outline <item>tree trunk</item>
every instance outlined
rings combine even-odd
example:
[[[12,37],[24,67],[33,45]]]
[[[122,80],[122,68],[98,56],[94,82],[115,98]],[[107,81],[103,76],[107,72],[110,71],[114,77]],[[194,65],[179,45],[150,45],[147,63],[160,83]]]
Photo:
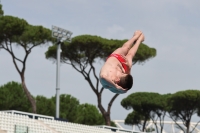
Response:
[[[111,126],[111,124],[110,115],[106,112],[104,115],[105,122],[107,126]]]
[[[107,112],[103,107],[101,101],[101,95],[99,92],[97,95],[98,107],[102,114],[104,118],[106,125],[109,126],[111,125],[110,114],[110,112]]]
[[[188,121],[186,121],[186,126],[187,130],[186,128],[186,133],[189,133],[190,128],[189,130],[190,122]]]
[[[110,114],[111,113],[106,112],[100,103],[99,105],[98,103],[98,107],[102,114],[104,118],[105,122],[106,125],[109,126],[111,125]]]
[[[32,113],[37,113],[36,108],[36,104],[35,100],[30,93],[27,88],[25,82],[24,76],[22,74],[21,76],[22,86],[26,95],[28,99],[31,104],[32,108]]]
[[[142,131],[143,132],[145,132],[146,126],[146,124],[147,120],[145,119],[143,124]]]

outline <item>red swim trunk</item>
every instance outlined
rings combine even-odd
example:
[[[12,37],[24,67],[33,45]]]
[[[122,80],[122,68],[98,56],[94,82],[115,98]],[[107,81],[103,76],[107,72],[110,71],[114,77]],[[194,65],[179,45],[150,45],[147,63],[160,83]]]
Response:
[[[113,57],[117,58],[122,65],[123,69],[124,67],[125,73],[128,72],[129,68],[126,64],[126,61],[122,55],[118,54],[110,54],[112,55],[108,56],[107,60],[109,57]]]

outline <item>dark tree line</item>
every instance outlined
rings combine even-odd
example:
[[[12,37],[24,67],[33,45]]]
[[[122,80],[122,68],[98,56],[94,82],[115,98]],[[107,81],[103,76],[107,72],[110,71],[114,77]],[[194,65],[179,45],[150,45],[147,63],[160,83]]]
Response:
[[[95,105],[84,103],[86,104],[80,104],[79,100],[72,96],[71,95],[61,94],[60,97],[60,118],[67,120],[67,121],[77,123],[91,125],[105,125],[104,120],[101,113],[100,113],[98,109]],[[22,84],[15,82],[10,82],[6,84],[1,86],[0,87],[0,110],[15,110],[27,112],[31,112],[32,108],[30,103],[28,99],[25,94],[24,90],[22,88]],[[37,113],[49,116],[55,116],[55,110],[56,106],[55,105],[55,96],[48,98],[44,96],[37,96],[32,98],[35,99],[37,108]]]
[[[127,110],[132,109],[133,111],[129,114],[127,116],[125,120],[125,124],[130,125],[137,125],[141,131],[151,131],[151,129],[147,128],[148,123],[150,120],[154,122],[155,128],[154,130],[158,133],[162,133],[164,126],[164,119],[167,115],[176,123],[177,127],[184,131],[184,133],[192,133],[194,129],[190,129],[190,124],[192,116],[195,115],[200,116],[200,90],[186,90],[184,91],[180,91],[173,94],[164,94],[162,95],[158,93],[148,92],[139,92],[133,93],[128,96],[121,101],[121,105]],[[87,103],[83,104],[80,104],[78,99],[70,95],[62,94],[60,96],[60,118],[65,119],[71,122],[90,125],[104,125],[105,123],[104,119],[102,115],[96,106]],[[22,84],[15,82],[8,82],[7,84],[0,86],[0,110],[15,110],[28,112],[32,112],[31,105],[22,88]],[[38,95],[37,97],[32,96],[36,102],[37,110],[38,114],[41,114],[51,116],[55,116],[55,96],[48,98],[47,97]],[[183,125],[176,122],[182,121]]]
[[[162,133],[164,126],[164,119],[166,116],[166,114],[175,122],[178,128],[182,130],[185,133],[192,133],[194,129],[190,129],[190,124],[192,116],[195,115],[200,116],[200,91],[198,90],[187,90],[183,91],[180,91],[173,94],[166,94],[162,95],[158,93],[144,92],[139,92],[131,94],[126,98],[121,101],[121,105],[127,110],[131,109],[134,111],[128,115],[125,120],[125,124],[132,125],[137,125],[141,131],[147,131],[146,126],[147,128],[148,121],[152,120],[156,128],[157,133]],[[177,123],[179,121],[183,122],[183,125]],[[200,122],[199,120],[197,124]],[[159,129],[158,127],[160,127],[160,131]]]

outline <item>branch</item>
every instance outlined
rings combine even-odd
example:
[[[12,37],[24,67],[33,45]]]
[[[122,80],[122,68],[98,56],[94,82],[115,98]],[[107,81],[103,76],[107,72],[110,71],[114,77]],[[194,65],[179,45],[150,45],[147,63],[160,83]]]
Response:
[[[172,118],[170,114],[170,117],[181,130],[184,131],[183,127],[178,124],[176,120],[173,119],[173,116]]]
[[[160,118],[160,122],[161,132],[162,132],[164,125],[164,118],[166,114],[166,111],[162,111],[164,112],[161,117],[158,118]]]
[[[77,71],[82,74],[82,71],[76,68],[76,67],[73,63],[69,64]],[[83,74],[83,75],[85,78],[87,77]]]
[[[88,72],[88,76],[89,76],[92,69],[92,68],[91,66]]]
[[[31,47],[27,50],[26,50],[29,54],[33,48],[39,45],[34,45]]]
[[[96,80],[96,87],[98,91],[99,83],[99,78],[97,76],[95,71],[96,71],[95,67],[91,64],[93,63],[90,63],[91,69],[93,72],[93,74]]]
[[[197,123],[193,128],[191,132],[192,133],[197,126],[200,122],[199,120]]]
[[[160,117],[156,116],[158,117],[154,120],[151,116],[151,119],[153,122],[156,128],[157,133],[158,131],[157,119]]]
[[[91,62],[90,64],[93,71],[93,74],[96,80],[96,88],[98,88],[99,84],[99,79],[96,74],[95,72],[95,68],[92,64]]]
[[[26,68],[26,61],[28,57],[28,56],[30,53],[32,48],[36,46],[37,45],[34,45],[29,49],[28,50],[24,47],[23,47],[25,51],[26,55],[25,55],[22,65],[23,63],[22,72],[23,73],[24,73]]]
[[[90,67],[89,71],[87,73],[85,70],[87,66],[85,63],[83,66],[80,61],[79,65],[80,63],[80,66],[82,66],[82,72],[86,75],[87,75],[88,78],[90,78],[90,73],[92,68]]]
[[[70,63],[64,60],[65,61],[61,61],[64,63],[68,65],[71,65],[72,67],[72,63]]]
[[[19,74],[21,74],[21,71],[20,71],[14,58],[13,56],[13,62]]]
[[[79,63],[79,68],[81,69],[79,69],[75,66],[76,65],[71,62],[73,62],[70,58],[69,61],[71,63],[66,62],[68,61],[62,61],[65,63],[72,66],[74,69],[83,75],[85,79],[86,79],[88,75],[85,71],[85,67],[80,63],[82,62],[77,62],[78,65]]]
[[[19,59],[12,53],[14,59],[22,63],[23,63],[23,61]]]
[[[11,42],[11,40],[9,46],[10,44],[10,51],[13,53]],[[7,43],[5,44],[7,45]],[[8,48],[9,47],[7,47],[7,48]]]
[[[181,113],[180,114],[181,117],[179,117],[182,121],[185,126],[187,127],[187,125],[186,121],[191,118],[189,114],[187,112],[187,115],[185,115]]]
[[[102,87],[100,91],[100,93],[101,95],[104,89],[104,87]]]
[[[23,47],[25,47],[23,42],[19,41],[18,44],[19,44]]]
[[[114,101],[117,97],[119,94],[115,94],[111,100],[108,105],[107,112],[110,112],[111,107]]]
[[[98,93],[99,93],[97,88],[96,90],[92,83],[90,77],[88,81],[89,83],[89,84],[94,92],[95,92],[96,95],[98,95]]]
[[[81,73],[85,75],[85,77],[87,77],[87,73],[85,71],[86,66],[85,68],[85,66],[80,63],[82,62],[78,62],[79,66],[80,70],[81,68]]]
[[[6,48],[4,47],[3,46],[2,44],[2,48],[4,49],[11,54],[12,57],[16,60],[22,63],[23,63],[22,60],[21,60],[15,56],[13,51],[12,48],[11,44],[7,44],[7,42],[5,42],[6,46]],[[8,45],[10,45],[10,49],[9,49]]]
[[[88,74],[85,70],[85,67],[86,69],[87,65],[82,65],[81,62],[78,63],[81,70],[78,71],[84,76],[84,77],[88,82],[90,86],[95,93],[96,95],[98,92],[93,85],[91,81],[90,74],[90,73],[92,69],[92,67],[89,69]],[[74,68],[76,68],[74,64],[72,64]],[[77,68],[76,70],[78,70]]]
[[[139,61],[134,61],[136,62],[132,62],[132,65],[134,65]]]
[[[136,124],[139,130],[142,131],[141,127],[142,128],[143,127],[138,124]]]
[[[72,67],[80,73],[82,74],[85,79],[86,80],[87,80],[90,86],[97,96],[97,93],[99,92],[96,91],[91,81],[89,74],[84,71],[84,69],[82,70],[77,69],[75,65],[72,63],[71,62]],[[81,67],[81,63],[79,66]],[[81,68],[80,67],[80,69],[81,69]]]
[[[5,42],[7,51],[8,49],[9,51],[8,45],[6,40]]]
[[[91,66],[88,73],[87,74],[88,78],[87,78],[89,83],[93,90],[96,94],[98,93],[98,89],[96,85],[96,90],[95,88],[91,81],[90,74],[91,70],[93,70],[92,67],[93,66]],[[94,72],[93,71],[93,73],[94,73]]]
[[[87,59],[83,66],[84,70],[86,68],[89,61]]]
[[[77,68],[76,67],[72,62],[71,58],[70,61],[71,62],[70,65],[76,70],[80,73],[82,73],[83,70],[80,70]],[[79,68],[81,69],[80,62],[79,64]]]
[[[142,132],[142,124],[140,125],[141,124],[136,124],[136,125],[141,132]]]
[[[20,59],[16,58],[13,52],[11,52],[11,51],[8,47],[7,41],[6,43],[5,41],[6,47],[6,49],[2,44],[3,49],[4,49],[9,53],[10,53],[11,56],[13,60],[14,65],[17,70],[19,74],[21,73],[19,69],[15,60],[19,60],[17,61],[22,62]],[[11,46],[11,48],[12,48],[12,47]]]

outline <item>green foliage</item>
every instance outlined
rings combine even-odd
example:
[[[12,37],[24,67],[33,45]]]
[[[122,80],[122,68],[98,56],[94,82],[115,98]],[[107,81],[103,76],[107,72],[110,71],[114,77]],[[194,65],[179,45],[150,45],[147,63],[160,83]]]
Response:
[[[78,123],[89,125],[103,125],[104,123],[104,121],[103,117],[99,111],[96,106],[92,105],[85,103],[87,104],[81,104],[78,108],[76,120],[73,122]]]
[[[176,122],[179,120],[181,120],[186,128],[186,133],[189,133],[190,131],[190,126],[189,126],[191,121],[192,115],[197,114],[198,116],[200,104],[200,91],[198,90],[184,90],[186,91],[181,91],[177,92],[169,97],[168,100],[168,106],[169,104],[168,112],[170,116],[171,119]],[[178,128],[183,129],[181,130],[185,131],[185,127],[184,129],[180,124],[176,123]]]
[[[92,37],[87,35],[83,36],[78,36],[72,39],[72,42],[62,46],[67,46],[61,49],[67,49],[63,51],[62,55],[67,58],[71,60],[74,63],[78,63],[78,64],[82,62],[88,63],[92,63],[94,60],[96,58],[103,55],[101,54],[104,52],[100,52],[104,49],[102,49],[102,45],[101,38],[99,37]],[[70,51],[72,52],[69,52]]]
[[[186,90],[184,91],[180,91],[173,94],[168,98],[168,104],[169,106],[168,111],[170,115],[171,118],[175,121],[180,120],[186,123],[185,126],[187,127],[191,119],[192,115],[197,114],[199,112],[200,102],[200,91],[198,90]]]
[[[62,94],[60,96],[60,118],[65,119],[71,122],[82,124],[93,125],[102,125],[104,124],[104,120],[101,114],[97,108],[96,106],[89,104],[79,104],[79,101],[74,97],[70,95]],[[13,82],[8,82],[7,84],[0,86],[0,110],[15,110],[27,112],[31,112],[31,105],[28,100],[22,88],[22,85],[19,83],[12,81]],[[39,95],[35,97],[37,108],[37,113],[40,114],[50,116],[55,116],[55,109],[56,97],[47,98],[44,96]],[[112,125],[115,126],[114,122]]]
[[[110,126],[115,127],[117,127],[115,123],[112,121],[111,122]],[[102,124],[105,125],[105,124],[106,123]]]
[[[156,130],[154,128],[150,127],[151,128],[147,128],[146,131],[147,132],[154,132]]]
[[[186,91],[181,91],[174,93],[176,94],[171,95],[171,96],[168,100],[168,104],[171,105],[169,109],[169,112],[171,112],[175,114],[176,116],[178,112],[179,113],[184,113],[188,112],[189,114],[189,112],[196,113],[198,108],[200,105],[200,91],[198,90],[184,90]]]
[[[16,38],[20,36],[24,31],[26,27],[29,24],[23,19],[21,19],[17,17],[9,16],[2,16],[0,20],[0,43],[4,42],[3,41],[7,42],[8,41],[14,42],[14,38]]]
[[[164,125],[163,123],[166,112],[168,112],[171,119],[176,122],[180,120],[182,121],[186,128],[187,128],[186,133],[192,132],[193,131],[189,129],[190,122],[192,117],[192,115],[196,114],[199,115],[200,110],[200,91],[198,90],[187,90],[183,91],[180,91],[173,94],[167,94],[161,95],[157,93],[140,92],[134,93],[130,95],[126,98],[122,100],[121,105],[126,109],[133,109],[133,112],[128,115],[125,121],[125,124],[135,124],[139,127],[143,126],[143,130],[144,128],[145,124],[140,122],[143,120],[143,122],[147,121],[151,119],[155,122],[155,118],[159,118],[160,123],[160,127],[163,127]],[[185,128],[177,123],[176,123],[178,128],[184,131],[185,131]],[[156,125],[156,131],[159,132],[157,127],[157,124],[153,123]],[[161,130],[160,132],[162,132],[162,128]]]
[[[72,39],[71,43],[64,43],[64,45],[62,45],[62,50],[61,57],[63,62],[69,61],[75,64],[80,64],[80,63],[84,64],[93,63],[97,57],[104,60],[115,50],[123,45],[127,40],[115,40],[111,39],[111,40],[103,38],[98,36],[86,35],[79,35],[81,36],[77,36]],[[142,62],[148,59],[156,56],[156,51],[154,48],[150,48],[146,45],[145,44],[141,44],[135,57],[133,60],[134,64],[136,62]],[[46,58],[55,60],[56,58],[56,45],[49,47],[48,51],[46,53]]]
[[[43,44],[46,44],[47,42],[52,40],[51,33],[51,31],[50,30],[45,28],[41,26],[37,26],[27,25],[22,35],[20,36],[15,38],[15,41],[22,46],[26,48],[30,48],[31,46],[35,46]]]
[[[79,104],[80,106],[78,99],[77,99],[74,97],[70,95],[62,94],[60,96],[60,118],[66,119],[71,122],[75,122],[74,121],[76,118],[77,111]],[[51,98],[54,103],[56,102],[56,97],[53,97]]]
[[[49,116],[55,116],[55,103],[51,98],[47,98],[43,96],[36,96],[37,113],[40,114],[46,115]]]
[[[2,5],[0,3],[0,17],[4,15],[4,12],[2,8]]]
[[[22,85],[19,83],[12,81],[13,82],[8,82],[7,84],[0,86],[0,110],[15,110],[29,112],[30,110],[31,105],[30,104],[28,101],[27,97],[26,97],[24,92],[22,88]]]
[[[121,105],[126,109],[131,109],[131,108],[137,111],[145,111],[143,112],[149,111],[153,108],[157,106],[158,106],[158,102],[156,98],[157,98],[161,95],[157,93],[145,92],[136,92],[138,93],[133,93],[126,98],[122,100]]]
[[[50,30],[45,28],[41,26],[36,26],[30,25],[23,19],[17,18],[19,17],[7,16],[3,16],[0,20],[0,42],[7,42],[11,41],[11,43],[15,43],[18,45],[20,45],[25,48],[30,48],[30,46],[35,45],[39,45],[44,44],[49,41],[52,41],[51,32]]]
[[[140,112],[134,111],[130,113],[129,113],[125,120],[125,124],[130,125],[140,125],[141,124],[141,120],[145,120],[144,116],[139,113]],[[150,119],[149,117],[148,120]]]
[[[156,55],[156,49],[155,48],[151,48],[149,47],[145,44],[141,44],[134,58],[133,59],[133,63],[137,62],[140,63],[145,62],[145,61],[150,59],[151,58],[155,57]]]
[[[164,120],[164,119],[166,112],[166,106],[167,108],[166,100],[168,95],[161,95],[157,93],[145,92],[136,92],[138,93],[133,93],[126,98],[121,101],[121,105],[126,109],[133,109],[133,112],[128,115],[125,120],[125,124],[132,125],[130,124],[134,124],[138,126],[141,131],[145,131],[144,130],[146,127],[147,121],[149,121],[151,119],[154,123],[156,127],[157,131],[158,129],[155,120],[159,119],[160,121]],[[160,126],[161,128],[164,124],[160,122]],[[143,119],[143,123],[141,122]],[[162,128],[161,129],[162,131]]]
[[[99,57],[103,57],[104,53],[103,51],[103,47],[102,43],[107,41],[106,40],[100,37],[87,35],[82,35],[84,36],[78,36],[73,38],[71,43],[65,43],[62,46],[61,60],[64,61],[69,61],[69,60],[74,63],[90,63],[94,62],[94,59]],[[56,59],[56,45],[49,47],[48,51],[46,53],[46,58]]]

